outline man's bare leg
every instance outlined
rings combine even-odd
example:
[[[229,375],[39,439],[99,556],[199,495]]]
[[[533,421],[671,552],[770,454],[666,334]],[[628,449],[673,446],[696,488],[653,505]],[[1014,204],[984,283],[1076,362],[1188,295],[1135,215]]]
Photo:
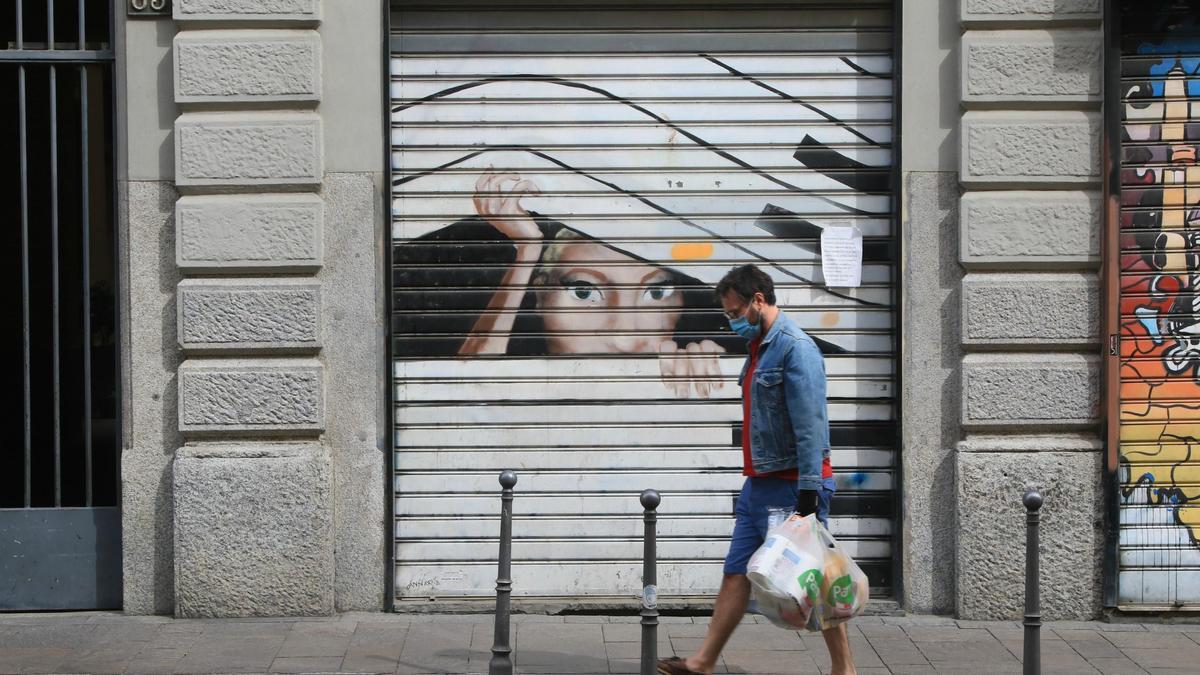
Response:
[[[856,670],[854,665],[849,643],[846,622],[821,632],[831,657],[831,675],[856,675]]]
[[[742,574],[725,574],[714,606],[713,615],[704,640],[699,651],[694,655],[685,659],[686,666],[691,670],[707,674],[712,673],[722,650],[746,612],[751,592],[751,586],[746,576]]]

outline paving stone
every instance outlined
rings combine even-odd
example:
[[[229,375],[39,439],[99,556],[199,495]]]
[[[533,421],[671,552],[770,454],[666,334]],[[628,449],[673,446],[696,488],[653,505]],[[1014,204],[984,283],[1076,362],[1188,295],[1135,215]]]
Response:
[[[990,669],[993,663],[998,664],[1017,663],[1017,659],[1002,645],[998,642],[984,643],[976,641],[945,641],[941,642],[923,642],[916,644],[924,656],[935,666],[940,663],[951,662],[965,664],[987,663]]]
[[[64,647],[17,647],[4,644],[0,652],[4,669],[15,674],[57,672],[56,665],[71,656],[71,651]]]
[[[968,629],[981,629],[990,630],[994,629],[1005,630],[1019,630],[1023,628],[1022,624],[1017,621],[986,621],[964,620],[956,620],[955,623],[959,628]]]
[[[143,649],[144,645],[140,643],[112,643],[98,647],[81,650],[75,650],[68,656],[57,664],[56,669],[64,673],[86,672],[95,675],[100,675],[108,673],[123,673],[136,655]]]
[[[692,638],[670,638],[672,650],[675,654],[684,655],[694,654],[699,650],[703,642],[703,638]]]
[[[776,651],[802,651],[807,649],[805,642],[801,639],[797,631],[790,631],[772,626],[741,626],[733,633],[725,649],[744,651],[761,650]]]
[[[128,675],[159,675],[174,672],[179,662],[188,654],[187,650],[169,647],[165,648],[155,646],[144,649],[129,662],[124,672]]]
[[[885,664],[889,666],[929,665],[929,661],[919,649],[910,641],[906,639],[899,640],[887,639],[871,639],[870,643],[879,659]]]
[[[291,632],[295,624],[277,619],[269,622],[245,622],[241,621],[226,623],[219,623],[211,621],[197,622],[202,635],[206,637],[261,638],[278,638],[282,641]]]
[[[970,629],[948,630],[938,627],[914,626],[904,626],[905,631],[910,639],[916,642],[987,642],[995,639],[991,632],[981,629]]]
[[[494,617],[490,614],[447,614],[443,615],[435,614],[422,614],[420,615],[410,615],[414,617],[414,622],[427,623],[472,624],[485,624],[494,625]]]
[[[16,673],[80,672],[143,675],[154,673],[317,672],[364,673],[487,673],[493,634],[493,618],[485,615],[399,615],[362,613],[308,619],[176,620],[169,617],[124,617],[110,613],[44,617],[0,615],[0,671]],[[859,673],[965,673],[969,675],[1020,672],[1024,630],[1015,622],[959,622],[940,617],[880,617],[878,622],[855,622],[847,626]],[[1042,671],[1050,675],[1081,673],[1195,673],[1200,662],[1200,633],[1187,624],[1107,624],[1096,622],[1053,622],[1042,631]],[[639,669],[641,626],[637,617],[616,616],[607,621],[565,621],[560,617],[517,615],[511,636],[518,673],[636,673]],[[738,627],[716,671],[748,674],[829,672],[829,658],[821,634],[783,630],[751,619]],[[658,626],[659,655],[689,654],[701,645],[710,616]]]
[[[680,637],[704,637],[707,633],[709,626],[708,624],[671,624],[664,627],[660,627],[660,631],[665,631],[671,638]],[[749,626],[741,626],[734,632],[736,633],[749,628],[757,628],[757,624]]]
[[[1146,632],[1142,633],[1104,633],[1103,637],[1116,646],[1122,648],[1126,647],[1149,648],[1181,648],[1186,649],[1198,647],[1197,643],[1185,635],[1178,633],[1157,633]]]
[[[523,627],[518,631],[520,639],[517,651],[521,665],[544,666],[566,665],[568,659],[572,665],[585,666],[592,668],[607,668],[608,657],[603,642],[602,624],[565,624],[533,627]],[[575,672],[566,670],[562,672]]]
[[[609,617],[605,616],[581,615],[583,616],[567,616],[563,618],[563,623],[570,624],[599,624],[612,623]],[[637,618],[640,622],[640,617]]]
[[[607,623],[618,624],[640,624],[641,620],[641,616],[627,616],[621,615],[619,616],[612,616],[608,617]],[[661,617],[659,617],[661,624]]]
[[[608,672],[616,674],[636,674],[640,673],[640,658],[638,659],[609,659],[608,664],[609,668]]]
[[[564,623],[564,617],[558,616],[520,614],[520,615],[510,615],[510,625],[516,625],[530,623]]]
[[[1107,623],[1095,623],[1094,626],[1102,632],[1142,632],[1147,629],[1141,624]]]
[[[177,664],[174,673],[219,672],[264,672],[268,670],[283,643],[283,637],[224,638],[213,638],[206,636],[197,642],[191,652]]]
[[[1146,670],[1127,658],[1122,657],[1120,658],[1099,658],[1089,662],[1093,668],[1097,670],[1104,675],[1146,675]]]
[[[516,661],[514,668],[514,673],[538,673],[548,675],[561,675],[565,673],[592,674],[609,672],[609,666],[607,660],[599,661],[592,659],[578,658],[567,655],[562,655],[559,660],[552,664],[540,665],[526,665],[520,660]]]
[[[1139,647],[1134,648],[1126,647],[1122,648],[1123,654],[1135,663],[1144,668],[1156,672],[1160,669],[1180,668],[1190,664],[1191,670],[1195,672],[1194,664],[1200,663],[1200,646],[1194,646],[1190,648],[1166,647],[1145,648]]]
[[[956,620],[950,617],[915,615],[908,615],[899,617],[887,616],[882,617],[883,624],[906,626],[932,626],[957,627]]]
[[[987,663],[986,670],[987,675],[998,675],[1010,673],[1022,673],[1023,669],[1022,665],[1018,663]],[[976,667],[972,667],[968,668],[968,664],[956,663],[951,664],[943,663],[934,665],[935,673],[952,673],[960,675],[966,670],[982,670]]]
[[[350,640],[356,626],[355,624],[296,624],[288,634],[277,656],[281,658],[304,657],[343,658],[349,649]]]
[[[1106,675],[1143,675],[1146,671],[1127,657],[1122,656],[1111,658],[1104,658],[1088,659],[1089,664],[1098,671]]]
[[[342,657],[278,657],[272,662],[269,672],[274,673],[308,673],[335,672],[341,670],[342,662]]]
[[[786,672],[808,673],[817,671],[818,666],[812,655],[806,652],[761,650],[755,651],[746,651],[727,649],[722,654],[725,665],[729,672],[735,673]]]
[[[395,670],[401,656],[409,624],[372,624],[360,622],[353,635],[341,666],[341,671],[374,672],[391,672]]]
[[[467,672],[473,655],[480,660],[490,657],[490,653],[484,652],[478,653],[473,650],[472,643],[475,625],[471,625],[471,630],[464,630],[464,626],[443,622],[423,622],[412,624],[408,630],[399,661],[398,673],[406,673]]]
[[[908,640],[907,634],[901,626],[882,624],[876,625],[862,625],[858,626],[858,631],[864,636],[868,638],[891,638]]]

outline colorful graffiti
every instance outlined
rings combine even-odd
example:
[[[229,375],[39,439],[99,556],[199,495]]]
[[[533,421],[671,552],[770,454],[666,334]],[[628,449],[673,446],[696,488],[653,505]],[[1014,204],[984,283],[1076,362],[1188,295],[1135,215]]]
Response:
[[[1195,586],[1178,572],[1200,560],[1200,404],[1200,157],[1200,42],[1173,41],[1140,45],[1124,58],[1120,236],[1120,450],[1122,489],[1121,530],[1121,599],[1156,604],[1200,599]]]

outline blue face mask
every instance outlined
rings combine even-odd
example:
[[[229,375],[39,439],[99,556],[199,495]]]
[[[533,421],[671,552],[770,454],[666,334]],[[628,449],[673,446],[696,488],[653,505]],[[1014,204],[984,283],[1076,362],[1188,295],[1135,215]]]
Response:
[[[753,340],[761,333],[761,315],[759,323],[751,324],[745,315],[729,321],[730,327],[734,332],[748,340]]]

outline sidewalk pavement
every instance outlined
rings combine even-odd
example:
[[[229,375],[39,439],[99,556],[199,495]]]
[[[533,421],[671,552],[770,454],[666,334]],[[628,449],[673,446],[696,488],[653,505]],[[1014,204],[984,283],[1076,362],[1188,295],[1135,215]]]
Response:
[[[128,673],[132,674],[249,673],[487,673],[493,639],[492,616],[352,613],[320,619],[232,619],[190,620],[105,613],[62,614],[0,614],[0,673]],[[1020,622],[970,622],[930,616],[864,616],[851,622],[851,639],[859,675],[934,673],[1021,673],[1022,629]],[[1075,622],[1048,622],[1042,629],[1043,672],[1047,674],[1200,673],[1200,625]],[[512,630],[516,673],[638,673],[641,629],[638,616],[569,616],[513,615]],[[828,673],[829,659],[820,635],[780,630],[759,617],[747,617],[729,643],[717,672],[765,674]],[[701,643],[709,617],[659,617],[658,655],[688,654]]]

